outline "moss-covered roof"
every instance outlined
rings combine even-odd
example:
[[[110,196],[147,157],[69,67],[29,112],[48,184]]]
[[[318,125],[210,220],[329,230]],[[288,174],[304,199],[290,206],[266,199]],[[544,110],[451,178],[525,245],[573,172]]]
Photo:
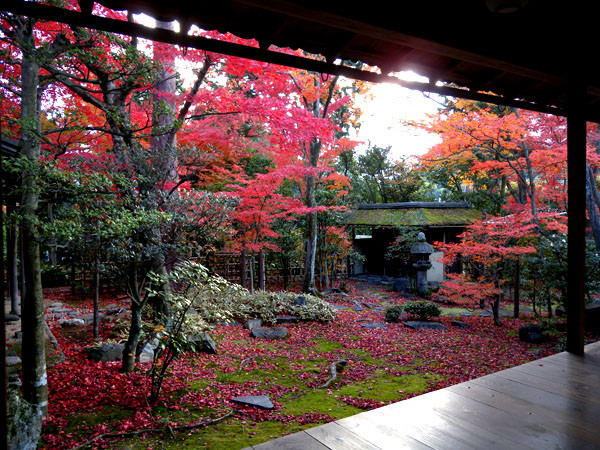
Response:
[[[432,227],[457,226],[464,226],[482,218],[481,212],[465,205],[459,205],[465,207],[457,207],[453,204],[446,208],[444,204],[438,204],[434,207],[428,207],[424,205],[420,205],[413,207],[404,206],[400,208],[391,208],[387,205],[377,208],[373,205],[369,205],[368,209],[360,208],[349,213],[346,219],[346,224],[352,226],[409,226]]]

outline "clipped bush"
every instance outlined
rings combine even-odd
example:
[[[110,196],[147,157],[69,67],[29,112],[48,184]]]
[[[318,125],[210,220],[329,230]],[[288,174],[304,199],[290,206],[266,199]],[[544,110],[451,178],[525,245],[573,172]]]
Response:
[[[440,315],[441,311],[439,307],[433,303],[425,301],[413,301],[407,302],[404,306],[404,312],[421,320],[428,320],[432,317],[436,317]]]
[[[391,323],[395,323],[399,322],[401,317],[402,311],[402,307],[397,305],[396,305],[386,308],[385,312],[385,316],[386,322]]]

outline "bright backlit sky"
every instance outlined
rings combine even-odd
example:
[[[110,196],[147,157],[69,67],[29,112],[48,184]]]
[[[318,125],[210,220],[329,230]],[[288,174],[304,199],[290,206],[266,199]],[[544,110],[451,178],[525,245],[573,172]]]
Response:
[[[374,84],[367,96],[357,99],[357,105],[363,112],[361,119],[361,127],[357,134],[350,137],[363,142],[357,149],[358,153],[364,152],[370,143],[382,147],[391,146],[390,156],[394,160],[411,156],[424,154],[434,145],[440,141],[438,136],[406,124],[406,121],[421,122],[427,120],[427,114],[432,114],[437,111],[439,96],[432,95],[428,99],[423,93],[405,88],[395,84],[381,83]],[[399,74],[400,78],[410,81],[427,81],[427,79],[407,70]],[[137,21],[151,27],[155,27],[155,20],[143,14],[136,15]],[[177,31],[180,26],[176,23]]]
[[[374,145],[381,147],[391,146],[390,156],[394,159],[415,155],[420,155],[424,153],[440,141],[438,136],[406,124],[405,121],[412,121],[419,122],[427,120],[427,114],[434,114],[440,105],[433,100],[440,98],[432,94],[432,98],[427,98],[423,93],[405,88],[394,84],[382,83],[373,86],[371,90],[372,98],[360,98],[357,104],[363,112],[361,120],[362,124],[357,136],[352,137],[365,143],[358,148],[359,153],[367,148],[369,140]],[[419,81],[423,81],[415,73],[404,78]]]

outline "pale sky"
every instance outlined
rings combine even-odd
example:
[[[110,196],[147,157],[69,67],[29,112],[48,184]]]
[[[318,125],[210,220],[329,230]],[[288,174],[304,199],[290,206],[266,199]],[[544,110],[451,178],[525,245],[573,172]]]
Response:
[[[426,97],[423,93],[394,84],[386,83],[374,84],[370,92],[372,98],[361,98],[356,102],[363,112],[361,119],[362,124],[357,136],[352,137],[365,143],[357,148],[359,153],[367,148],[369,140],[374,145],[381,147],[392,146],[390,153],[392,159],[406,156],[423,154],[440,141],[438,136],[404,123],[406,121],[413,121],[418,122],[427,120],[427,114],[436,113],[439,106],[434,100]],[[413,73],[403,78],[418,81],[424,81],[417,75]],[[440,100],[440,97],[430,94],[434,98]]]

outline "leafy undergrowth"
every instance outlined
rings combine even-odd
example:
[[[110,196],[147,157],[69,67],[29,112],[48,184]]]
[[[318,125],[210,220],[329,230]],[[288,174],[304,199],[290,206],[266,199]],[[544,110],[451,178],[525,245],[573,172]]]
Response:
[[[217,327],[212,333],[218,345],[219,355],[186,354],[174,363],[158,405],[150,408],[146,400],[149,391],[148,364],[138,364],[137,370],[128,374],[119,373],[120,362],[96,363],[84,359],[81,348],[91,343],[89,332],[62,329],[55,323],[50,324],[67,357],[66,361],[49,369],[50,407],[43,433],[43,445],[48,448],[67,448],[76,446],[98,434],[185,425],[221,417],[233,409],[234,413],[222,421],[206,427],[167,435],[151,434],[93,443],[96,448],[190,448],[233,449],[254,445],[267,440],[491,373],[552,353],[556,343],[533,346],[519,341],[516,331],[531,319],[504,318],[504,327],[495,327],[490,317],[469,317],[461,318],[470,328],[451,327],[449,317],[440,317],[438,321],[448,326],[448,331],[412,330],[399,323],[388,324],[386,329],[366,329],[359,324],[369,321],[384,322],[383,312],[365,307],[363,311],[341,310],[332,323],[303,323],[287,325],[291,336],[283,340],[254,339],[239,325]],[[407,299],[379,288],[350,284],[350,297],[335,296],[328,301],[352,307],[354,300],[385,306],[404,303]],[[234,405],[231,398],[245,395],[268,395],[276,406],[272,411]],[[327,388],[319,389],[330,377],[329,365],[341,359],[349,361],[344,370]],[[59,301],[70,302],[65,294]],[[47,298],[59,297],[49,291]]]

